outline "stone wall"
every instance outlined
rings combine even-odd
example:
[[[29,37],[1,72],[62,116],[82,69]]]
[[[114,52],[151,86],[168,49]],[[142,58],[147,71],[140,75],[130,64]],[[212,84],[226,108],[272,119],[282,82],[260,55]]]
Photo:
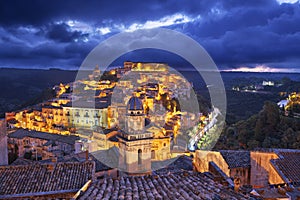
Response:
[[[0,165],[7,165],[8,163],[8,152],[7,143],[6,126],[6,121],[4,120],[0,120]]]
[[[197,171],[200,172],[208,172],[209,170],[209,162],[213,162],[228,176],[230,176],[230,170],[227,164],[222,156],[220,152],[209,151],[197,150],[195,154],[194,163],[194,165]]]
[[[273,184],[280,184],[285,182],[282,179],[274,169],[271,164],[270,161],[272,159],[276,159],[279,157],[273,152],[250,152],[251,160],[251,179],[250,183],[255,187],[261,187],[268,186],[268,183]]]

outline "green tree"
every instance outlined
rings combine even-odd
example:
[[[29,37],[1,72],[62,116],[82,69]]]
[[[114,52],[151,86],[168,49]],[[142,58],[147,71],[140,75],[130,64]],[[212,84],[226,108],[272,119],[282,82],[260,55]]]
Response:
[[[258,147],[260,147],[260,143],[258,141],[254,140],[250,140],[247,144],[248,148],[250,149],[254,149]]]
[[[269,101],[266,101],[264,105],[263,109],[259,114],[259,116],[255,126],[255,139],[260,142],[262,143],[264,140],[266,136],[273,136],[277,137],[278,135],[274,133],[277,133],[276,128],[280,121],[280,115],[279,110],[277,104],[274,103]]]

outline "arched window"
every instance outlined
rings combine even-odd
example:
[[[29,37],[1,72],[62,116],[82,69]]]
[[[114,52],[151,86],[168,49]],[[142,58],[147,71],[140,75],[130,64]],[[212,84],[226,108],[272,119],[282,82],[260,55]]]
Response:
[[[155,151],[153,150],[151,150],[151,159],[155,159]]]
[[[138,151],[138,165],[141,165],[142,163],[142,151],[140,148]]]

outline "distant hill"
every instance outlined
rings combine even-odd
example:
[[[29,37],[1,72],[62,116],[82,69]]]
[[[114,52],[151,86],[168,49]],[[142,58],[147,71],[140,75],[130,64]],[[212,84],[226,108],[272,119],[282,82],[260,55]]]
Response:
[[[299,74],[286,73],[252,73],[230,72],[220,72],[226,89],[227,99],[227,123],[232,124],[237,122],[240,120],[245,120],[251,116],[258,113],[262,108],[265,101],[270,101],[277,102],[280,98],[277,91],[291,91],[300,86],[294,84],[296,80],[300,81],[300,77]],[[77,71],[71,71],[54,68],[48,70],[36,69],[22,69],[0,68],[0,118],[3,117],[5,112],[21,109],[24,105],[28,105],[51,97],[51,89],[55,84],[73,82],[77,74]],[[295,81],[293,81],[287,85],[288,87],[284,88],[284,86],[269,94],[249,93],[236,92],[231,90],[232,86],[240,82],[247,83],[252,80],[280,80],[285,77]],[[197,93],[209,101],[210,97],[205,83],[199,74],[195,73],[195,71],[179,71],[188,81],[192,82]],[[86,72],[87,75],[90,72]]]
[[[55,85],[61,83],[66,83],[74,81],[77,71],[71,71],[55,69],[44,70],[38,69],[18,69],[4,68],[0,68],[0,117],[4,117],[4,112],[12,111],[20,108],[21,106],[38,99],[39,98],[49,92],[49,88],[51,88]]]

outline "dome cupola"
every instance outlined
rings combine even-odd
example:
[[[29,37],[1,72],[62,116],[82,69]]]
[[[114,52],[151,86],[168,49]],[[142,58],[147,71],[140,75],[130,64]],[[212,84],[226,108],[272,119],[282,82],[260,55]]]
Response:
[[[127,113],[131,115],[140,115],[144,114],[144,110],[142,101],[138,98],[138,97],[134,96],[130,98],[127,104]]]

